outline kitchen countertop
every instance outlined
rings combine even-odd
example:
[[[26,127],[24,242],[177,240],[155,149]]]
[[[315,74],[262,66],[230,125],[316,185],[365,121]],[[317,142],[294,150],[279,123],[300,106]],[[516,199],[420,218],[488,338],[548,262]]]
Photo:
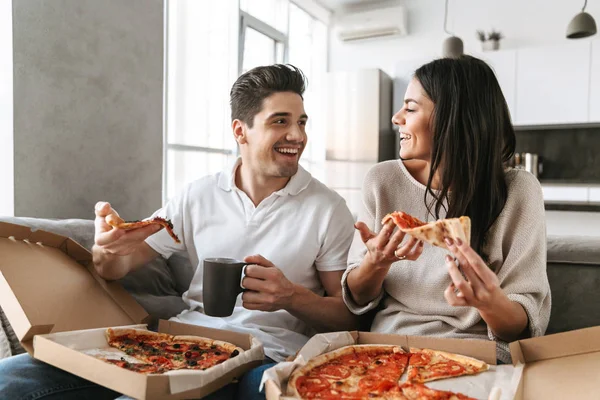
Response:
[[[545,201],[545,210],[558,211],[571,211],[594,212],[600,212],[600,203],[587,203],[581,202],[582,203],[572,202]]]
[[[579,187],[583,186],[588,187],[600,187],[600,182],[592,182],[583,180],[579,181],[575,180],[545,180],[541,179],[540,182],[541,186],[550,185],[570,186]]]

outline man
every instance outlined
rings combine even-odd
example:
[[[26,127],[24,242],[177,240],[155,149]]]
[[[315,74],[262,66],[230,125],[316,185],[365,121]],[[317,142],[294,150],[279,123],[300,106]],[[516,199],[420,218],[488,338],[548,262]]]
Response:
[[[252,69],[239,77],[231,89],[232,132],[242,154],[232,169],[193,182],[156,214],[170,219],[181,240],[177,245],[165,231],[152,226],[130,231],[110,228],[105,217],[118,213],[106,202],[96,204],[96,231],[93,252],[94,265],[101,276],[109,280],[119,279],[160,255],[167,258],[175,252],[186,251],[193,265],[198,265],[189,288],[182,298],[190,307],[173,320],[252,334],[264,343],[266,357],[264,365],[246,374],[237,386],[232,384],[214,393],[212,398],[234,398],[237,391],[239,398],[265,398],[257,390],[263,370],[296,352],[314,331],[354,329],[356,320],[342,302],[340,280],[346,266],[348,250],[353,236],[353,218],[342,198],[315,179],[298,164],[307,141],[305,127],[308,118],[303,107],[304,74],[293,66],[274,65]],[[114,398],[115,393],[34,360],[26,355],[0,363],[0,384],[0,398],[17,399],[32,395],[36,398],[81,398],[93,392],[94,398]],[[243,285],[246,289],[230,317],[214,318],[203,314],[201,260],[209,257],[225,257],[242,259],[252,264],[246,267]],[[51,393],[64,381],[69,389]]]

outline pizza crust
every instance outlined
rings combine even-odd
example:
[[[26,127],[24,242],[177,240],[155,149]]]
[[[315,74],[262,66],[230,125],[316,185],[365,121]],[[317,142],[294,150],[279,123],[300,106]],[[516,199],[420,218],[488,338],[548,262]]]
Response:
[[[131,335],[136,336],[141,335],[150,337],[154,340],[170,341],[173,336],[168,334],[155,332],[147,330],[142,329],[128,328],[107,328],[105,333],[108,343],[117,339],[122,336],[129,336]]]

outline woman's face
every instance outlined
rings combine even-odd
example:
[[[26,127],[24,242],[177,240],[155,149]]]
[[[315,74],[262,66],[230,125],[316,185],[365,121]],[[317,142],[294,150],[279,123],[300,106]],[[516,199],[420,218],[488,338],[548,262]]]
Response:
[[[433,135],[430,125],[432,121],[432,115],[434,108],[434,104],[426,95],[419,81],[414,77],[406,90],[403,107],[392,117],[392,122],[399,127],[400,141],[400,158],[404,160],[415,159],[427,161],[431,161],[431,154]]]

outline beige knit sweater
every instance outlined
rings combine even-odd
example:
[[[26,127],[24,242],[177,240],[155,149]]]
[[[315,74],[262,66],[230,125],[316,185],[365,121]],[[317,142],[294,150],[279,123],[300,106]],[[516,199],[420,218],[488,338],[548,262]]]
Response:
[[[380,305],[381,309],[375,316],[371,330],[378,332],[412,335],[427,335],[460,338],[496,339],[481,317],[477,309],[470,307],[454,307],[448,304],[444,297],[444,291],[451,282],[444,261],[447,250],[425,244],[423,254],[415,261],[399,261],[393,264],[383,283],[383,290],[377,298],[366,306],[359,307],[353,300],[347,286],[347,274],[358,266],[367,250],[357,233],[349,254],[349,266],[342,279],[344,301],[353,313],[362,314]],[[489,232],[485,250],[489,258],[490,266],[497,274],[501,287],[510,299],[521,304],[528,313],[530,336],[543,336],[548,324],[551,304],[550,290],[546,270],[546,235],[544,205],[540,184],[533,175],[522,170],[509,170],[507,174],[508,198],[503,210]],[[400,160],[381,162],[373,167],[366,176],[363,188],[363,208],[357,217],[375,232],[381,230],[381,220],[386,214],[396,210],[406,212],[425,221],[435,220],[427,211],[424,201],[425,187],[411,176]],[[498,340],[497,357],[504,362],[511,362],[507,344]]]

